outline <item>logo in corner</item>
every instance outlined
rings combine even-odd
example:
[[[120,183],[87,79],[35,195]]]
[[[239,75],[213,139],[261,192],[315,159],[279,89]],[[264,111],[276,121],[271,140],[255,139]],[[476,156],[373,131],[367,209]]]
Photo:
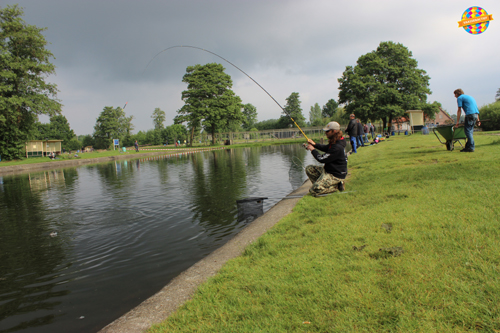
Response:
[[[484,9],[480,7],[475,6],[467,9],[462,15],[461,21],[458,21],[459,27],[463,27],[465,31],[471,34],[477,35],[483,33],[487,29],[489,25],[489,21],[492,21],[493,19],[492,15],[488,15],[488,13]]]

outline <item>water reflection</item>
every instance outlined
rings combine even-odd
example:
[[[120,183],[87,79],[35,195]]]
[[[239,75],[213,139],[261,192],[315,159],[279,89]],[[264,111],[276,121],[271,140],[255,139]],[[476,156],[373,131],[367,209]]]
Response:
[[[70,290],[54,290],[57,284],[57,275],[72,264],[65,261],[65,254],[66,240],[61,237],[51,237],[54,227],[51,223],[47,223],[45,216],[47,208],[41,190],[46,189],[51,185],[65,185],[64,171],[59,170],[55,172],[47,172],[10,177],[5,177],[0,195],[0,210],[1,214],[0,233],[0,321],[3,332],[14,331],[30,327],[49,324],[54,321],[56,314],[52,310],[61,303],[60,298],[69,294]],[[23,319],[17,321],[11,320],[15,315]]]
[[[0,183],[0,332],[28,331],[33,332],[95,332],[129,310],[160,289],[172,278],[226,242],[245,226],[244,221],[238,221],[236,201],[248,197],[265,196],[264,210],[268,209],[306,178],[300,171],[289,176],[294,159],[305,165],[312,161],[309,154],[298,145],[233,149],[117,162],[8,177],[3,177]],[[56,231],[56,237],[49,236]]]

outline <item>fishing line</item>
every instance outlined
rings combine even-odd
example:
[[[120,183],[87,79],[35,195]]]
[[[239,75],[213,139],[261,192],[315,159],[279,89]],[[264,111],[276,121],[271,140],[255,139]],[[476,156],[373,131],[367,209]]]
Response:
[[[303,163],[297,156],[293,156],[292,159],[292,163],[297,166],[302,168],[305,172],[305,166],[304,168]],[[298,163],[295,161],[296,159],[298,162]]]
[[[171,49],[176,48],[190,48],[199,50],[204,51],[218,57],[231,65],[237,69],[249,78],[263,90],[282,110],[292,121],[295,125],[301,132],[308,141],[309,139],[300,127],[291,116],[278,102],[274,97],[255,80],[249,75],[237,66],[228,60],[221,56],[215,53],[205,49],[198,47],[194,46],[182,45],[175,46],[169,47],[161,51],[154,56],[149,62],[143,72],[144,73],[147,69],[151,62],[158,56],[162,53]]]

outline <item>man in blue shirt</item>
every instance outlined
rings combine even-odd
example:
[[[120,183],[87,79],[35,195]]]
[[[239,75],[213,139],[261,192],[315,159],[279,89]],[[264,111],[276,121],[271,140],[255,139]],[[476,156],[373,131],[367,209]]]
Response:
[[[473,138],[473,130],[476,123],[480,126],[479,111],[476,102],[473,97],[464,94],[463,89],[455,89],[454,94],[457,99],[458,108],[457,113],[457,122],[454,128],[458,128],[461,115],[461,110],[463,109],[465,114],[464,127],[464,131],[467,139],[465,147],[461,152],[474,152],[475,146]]]

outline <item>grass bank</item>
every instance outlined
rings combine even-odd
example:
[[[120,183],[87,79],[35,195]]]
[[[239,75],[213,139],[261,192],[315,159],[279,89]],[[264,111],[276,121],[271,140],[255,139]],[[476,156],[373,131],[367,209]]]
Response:
[[[228,262],[218,274],[200,287],[195,296],[162,324],[152,327],[149,332],[461,332],[469,331],[500,332],[500,208],[499,204],[500,140],[498,136],[477,134],[475,153],[450,152],[431,135],[396,136],[378,145],[359,149],[359,153],[348,158],[350,175],[345,192],[318,198],[306,196],[298,203],[293,212],[246,249],[242,256]]]

